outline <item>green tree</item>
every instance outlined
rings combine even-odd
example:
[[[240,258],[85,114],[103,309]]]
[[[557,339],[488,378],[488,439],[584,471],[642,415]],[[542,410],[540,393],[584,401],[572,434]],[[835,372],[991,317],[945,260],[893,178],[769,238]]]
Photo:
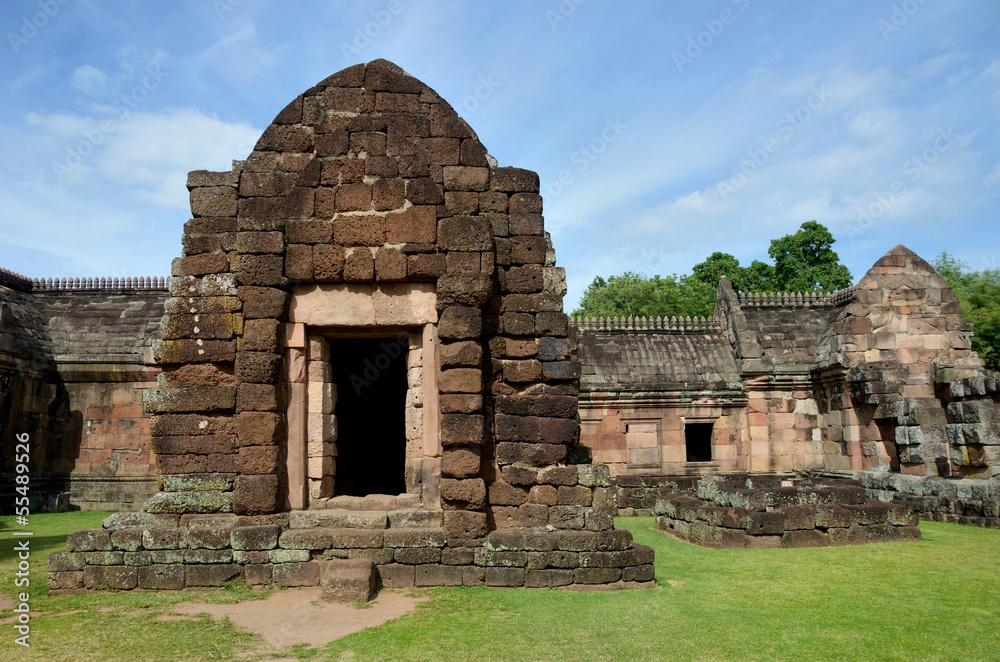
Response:
[[[717,251],[712,253],[705,261],[697,264],[692,269],[692,276],[711,286],[717,285],[722,275],[726,275],[733,284],[741,279],[744,270],[735,256]]]
[[[772,241],[768,253],[774,261],[774,272],[777,289],[784,292],[833,291],[850,286],[852,281],[850,272],[845,265],[841,264],[838,256],[831,247],[835,240],[828,229],[817,221],[809,221],[802,224],[797,232]]]
[[[967,263],[952,256],[946,252],[942,252],[933,262],[933,266],[950,284],[961,302],[964,315],[973,325],[972,347],[983,360],[987,367],[993,370],[1000,370],[1000,270],[970,271]]]
[[[597,276],[586,291],[573,315],[602,316],[709,316],[713,314],[718,283],[722,275],[727,276],[735,290],[747,292],[773,292],[833,291],[851,285],[851,274],[831,248],[835,240],[827,228],[815,220],[802,224],[797,232],[772,241],[769,253],[775,261],[774,266],[757,259],[744,268],[733,255],[716,251],[693,267],[690,275],[645,277],[631,272],[605,279]]]
[[[738,291],[755,292],[766,292],[775,291],[780,289],[777,285],[774,266],[768,264],[759,260],[754,260],[749,267],[745,267],[743,275],[743,281]]]
[[[754,260],[748,268],[740,265],[738,259],[728,253],[714,252],[703,262],[695,265],[692,269],[692,277],[700,280],[711,287],[716,288],[722,275],[726,275],[735,291],[773,291],[777,289],[775,280],[774,267],[758,260]]]
[[[714,311],[715,289],[702,281],[688,276],[645,277],[631,272],[627,272],[621,276],[612,276],[607,279],[596,277],[586,291],[573,315],[634,317],[647,316],[711,316]]]

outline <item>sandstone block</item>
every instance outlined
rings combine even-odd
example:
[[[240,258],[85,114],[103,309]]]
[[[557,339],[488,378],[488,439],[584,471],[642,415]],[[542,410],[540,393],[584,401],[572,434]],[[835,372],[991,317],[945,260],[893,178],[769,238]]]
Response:
[[[246,319],[269,318],[283,318],[288,300],[288,293],[280,289],[267,287],[247,286],[238,287],[238,297],[243,303],[243,314]]]
[[[75,532],[69,535],[67,539],[67,548],[71,552],[111,551],[113,547],[111,539],[110,532],[103,529],[94,529]]]
[[[317,560],[303,563],[287,563],[275,564],[272,569],[273,583],[286,587],[315,586],[320,584],[322,572],[321,564]]]
[[[473,216],[457,216],[449,218],[445,218],[438,222],[438,245],[441,250],[456,251],[487,251],[492,249],[493,243],[492,227],[487,219]]]
[[[243,577],[243,570],[240,566],[233,564],[219,563],[221,564],[195,565],[187,565],[185,583],[187,587],[200,587],[221,586],[227,583],[240,581]]]
[[[280,508],[279,480],[277,475],[242,475],[237,477],[234,485],[233,502],[233,510],[238,515],[257,515],[277,512]]]
[[[137,588],[137,567],[130,566],[86,565],[83,572],[84,586],[89,589],[99,588],[104,589],[131,590]]]
[[[444,183],[446,190],[459,191],[486,191],[489,185],[489,168],[472,166],[444,166],[443,171]]]
[[[538,193],[539,189],[539,179],[537,173],[523,169],[511,167],[498,167],[491,169],[491,188],[495,191],[509,193],[525,192]]]
[[[478,475],[480,468],[480,451],[478,447],[453,447],[442,450],[441,475],[448,478],[471,478]]]
[[[80,571],[49,571],[47,579],[47,584],[50,591],[63,590],[75,590],[84,588],[84,573],[81,569]]]
[[[370,559],[333,559],[328,561],[322,575],[320,584],[322,598],[326,601],[351,603],[369,601],[374,595],[376,583],[376,567]]]
[[[237,212],[237,192],[235,188],[228,186],[205,186],[191,189],[189,195],[192,214],[196,217],[218,217],[235,216]]]
[[[510,214],[541,214],[543,207],[542,196],[535,193],[519,192],[510,196],[509,205]]]
[[[479,509],[485,504],[486,496],[486,488],[483,479],[460,479],[442,478],[440,488],[441,499],[473,509]]]
[[[381,585],[386,588],[412,588],[415,584],[415,566],[395,563],[389,563],[377,567],[378,574]]]

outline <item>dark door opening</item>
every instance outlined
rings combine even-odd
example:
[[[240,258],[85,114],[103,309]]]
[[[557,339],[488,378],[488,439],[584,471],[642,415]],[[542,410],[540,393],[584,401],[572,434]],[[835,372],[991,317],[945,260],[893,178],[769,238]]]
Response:
[[[712,431],[715,423],[686,423],[685,428],[686,458],[687,462],[708,462],[712,461]]]
[[[890,467],[890,471],[895,472],[900,472],[900,462],[898,450],[895,440],[895,419],[875,419],[876,424],[881,442],[889,460]],[[950,475],[947,472],[941,475]]]
[[[405,403],[407,387],[407,344],[404,338],[395,338],[330,339],[333,380],[337,388],[336,414],[338,430],[334,495],[365,496],[371,494],[400,494],[405,492]]]

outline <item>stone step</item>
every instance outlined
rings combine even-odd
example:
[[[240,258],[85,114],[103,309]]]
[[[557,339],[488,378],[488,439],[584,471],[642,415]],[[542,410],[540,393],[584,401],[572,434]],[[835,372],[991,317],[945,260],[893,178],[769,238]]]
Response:
[[[328,528],[368,529],[372,530],[381,529],[439,528],[443,526],[443,510],[427,510],[416,508],[386,511],[367,511],[339,509],[292,511],[289,517],[289,529]]]
[[[322,527],[327,528],[368,529],[386,529],[389,524],[387,513],[383,510],[372,511],[360,510],[299,510],[291,512],[289,518],[289,529],[301,529]]]
[[[344,603],[369,602],[374,596],[376,583],[376,569],[372,559],[333,559],[327,562],[321,580],[321,596],[324,601]]]
[[[283,532],[279,539],[279,547],[283,549],[303,549],[316,550],[339,549],[367,549],[383,547],[385,530],[379,529],[338,528],[326,527],[313,527],[311,528],[289,529]]]
[[[411,509],[420,508],[422,502],[421,496],[416,494],[386,495],[373,494],[362,497],[350,496],[334,496],[325,501],[324,509],[376,511],[388,511],[402,509]]]
[[[439,528],[443,526],[443,511],[437,510],[408,509],[404,510],[395,510],[387,513],[390,528]]]
[[[414,547],[444,547],[448,538],[447,532],[442,528],[421,528],[369,529],[322,527],[289,528],[280,535],[278,545],[281,549],[336,550]]]

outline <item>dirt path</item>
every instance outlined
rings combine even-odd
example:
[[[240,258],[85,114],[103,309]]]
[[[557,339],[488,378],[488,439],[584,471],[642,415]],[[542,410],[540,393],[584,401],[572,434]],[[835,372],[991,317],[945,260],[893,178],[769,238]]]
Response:
[[[398,592],[382,591],[366,608],[323,602],[320,598],[320,588],[297,588],[278,591],[266,599],[231,604],[181,603],[170,609],[175,614],[192,616],[206,612],[218,621],[228,616],[234,625],[259,634],[272,646],[280,649],[299,643],[318,646],[369,627],[373,627],[413,611],[419,603],[428,599],[410,597]]]

